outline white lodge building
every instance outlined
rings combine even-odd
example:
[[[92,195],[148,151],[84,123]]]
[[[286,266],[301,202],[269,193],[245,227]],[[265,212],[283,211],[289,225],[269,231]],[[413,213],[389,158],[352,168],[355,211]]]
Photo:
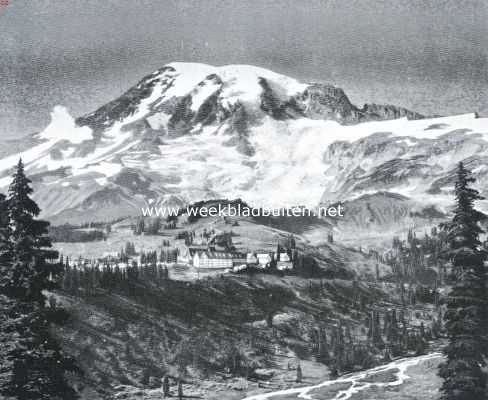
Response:
[[[213,251],[210,250],[206,251],[196,251],[193,256],[193,266],[197,268],[214,268],[231,269],[233,266],[233,257],[232,253],[220,251]]]

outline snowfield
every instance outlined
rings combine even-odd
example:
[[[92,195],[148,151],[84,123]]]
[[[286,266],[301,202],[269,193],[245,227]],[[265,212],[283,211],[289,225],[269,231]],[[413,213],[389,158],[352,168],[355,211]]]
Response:
[[[30,174],[47,174],[50,178],[42,182],[43,186],[60,189],[76,187],[70,184],[80,179],[93,181],[93,187],[113,186],[118,175],[130,168],[151,176],[150,190],[162,201],[176,196],[184,202],[213,198],[242,198],[254,206],[281,207],[302,205],[315,208],[319,203],[350,199],[383,190],[448,207],[449,175],[458,161],[468,160],[479,175],[486,177],[488,154],[488,118],[478,118],[473,114],[417,120],[401,119],[365,122],[353,125],[341,124],[333,120],[305,118],[275,118],[261,110],[263,87],[259,82],[263,77],[281,98],[303,92],[308,86],[288,77],[260,68],[243,65],[216,67],[202,64],[172,63],[139,83],[138,88],[148,87],[149,94],[135,100],[133,109],[122,118],[105,121],[97,137],[89,126],[79,126],[63,107],[56,107],[51,116],[52,120],[48,127],[34,137],[39,143],[23,152],[0,160],[0,186],[8,186],[10,170],[21,156]],[[246,132],[236,132],[232,122],[232,105],[246,105]],[[211,118],[205,123],[192,120],[203,107]],[[253,152],[243,153],[236,144],[245,140]],[[168,135],[171,123],[183,133]],[[481,179],[480,186],[488,188],[488,181]],[[147,195],[137,191],[129,196]],[[216,105],[211,102],[212,97],[218,96]],[[178,104],[179,99],[188,99],[192,100]],[[80,203],[86,198],[80,193]],[[221,117],[230,112],[231,117]]]

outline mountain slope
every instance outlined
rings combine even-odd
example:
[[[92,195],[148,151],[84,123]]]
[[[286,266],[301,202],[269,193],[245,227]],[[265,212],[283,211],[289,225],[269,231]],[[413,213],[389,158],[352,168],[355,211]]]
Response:
[[[20,155],[34,181],[36,197],[45,215],[57,221],[82,221],[108,219],[140,213],[140,207],[148,204],[179,205],[204,199],[241,197],[253,206],[290,206],[299,204],[314,207],[323,202],[354,200],[362,196],[386,191],[399,194],[427,207],[435,203],[443,213],[449,207],[454,165],[464,159],[478,177],[481,191],[486,193],[488,119],[469,115],[425,119],[419,114],[394,106],[366,105],[360,108],[353,105],[341,89],[322,83],[305,84],[265,69],[243,65],[216,67],[202,64],[172,63],[144,78],[120,97],[87,115],[74,119],[61,107],[54,108],[51,125],[21,143],[9,144],[16,151],[0,160],[0,187],[10,182],[9,173]]]

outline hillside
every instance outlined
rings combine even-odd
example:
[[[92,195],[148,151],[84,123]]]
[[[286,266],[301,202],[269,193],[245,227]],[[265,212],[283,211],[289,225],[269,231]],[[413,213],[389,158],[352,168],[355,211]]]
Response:
[[[186,394],[210,400],[241,399],[247,395],[289,388],[295,378],[297,362],[301,365],[305,378],[303,384],[317,384],[329,378],[333,358],[329,358],[329,353],[339,354],[334,341],[345,334],[350,353],[343,367],[352,370],[368,368],[384,361],[384,345],[372,346],[368,338],[372,311],[386,319],[393,310],[398,310],[405,335],[412,340],[403,354],[414,355],[418,345],[411,335],[419,330],[421,322],[429,332],[435,322],[436,310],[432,304],[405,305],[396,284],[381,281],[391,273],[391,268],[373,256],[323,239],[333,226],[317,218],[295,218],[293,225],[287,217],[247,218],[201,218],[191,222],[181,215],[175,228],[163,230],[160,235],[135,235],[131,229],[132,220],[124,220],[114,223],[105,241],[86,243],[55,243],[64,256],[76,261],[76,248],[86,261],[102,257],[102,252],[119,251],[127,241],[133,243],[136,251],[160,251],[169,247],[184,248],[179,238],[183,232],[192,231],[197,239],[203,232],[231,232],[232,244],[239,251],[275,250],[278,244],[285,245],[293,234],[294,247],[303,257],[303,268],[285,273],[251,270],[240,273],[198,270],[190,265],[177,264],[169,266],[169,279],[163,277],[149,264],[139,266],[137,270],[114,267],[94,270],[89,266],[68,269],[60,291],[55,293],[56,304],[64,306],[71,315],[69,323],[57,331],[66,348],[80,363],[86,375],[76,383],[85,389],[87,398],[142,398],[144,392],[156,398],[160,395],[162,376],[169,376],[173,384],[183,376]],[[306,233],[323,231],[322,240],[308,241]]]
[[[206,399],[241,399],[247,394],[287,388],[296,374],[295,369],[298,362],[303,366],[305,382],[318,383],[328,378],[330,369],[319,361],[313,334],[318,329],[325,330],[327,337],[332,338],[338,326],[345,326],[356,344],[366,340],[368,308],[372,306],[383,311],[400,305],[391,302],[393,291],[367,282],[354,286],[351,281],[333,280],[325,281],[257,274],[249,276],[233,276],[208,278],[191,283],[176,281],[144,281],[132,286],[117,285],[111,289],[65,286],[64,290],[55,294],[57,304],[65,307],[71,316],[69,323],[57,331],[67,351],[76,357],[85,372],[83,379],[76,382],[86,391],[88,398],[140,398],[144,389],[160,390],[161,378],[167,374],[172,380],[183,376],[187,394]],[[382,355],[372,352],[366,365],[373,365],[381,360]],[[414,318],[408,321],[412,328],[418,327],[420,320]],[[362,296],[361,307],[353,300]],[[423,322],[429,327],[431,322],[426,318]],[[272,314],[272,323],[266,322]]]
[[[184,249],[184,239],[176,239],[177,235],[192,230],[197,236],[201,235],[204,231],[222,233],[227,232],[232,234],[232,241],[237,250],[246,253],[250,251],[264,250],[275,251],[278,244],[285,245],[288,239],[292,234],[296,242],[296,249],[301,253],[309,255],[323,272],[323,277],[333,276],[351,279],[356,276],[373,278],[376,272],[375,267],[377,263],[381,276],[390,271],[389,267],[366,254],[359,251],[357,247],[350,247],[343,245],[339,239],[332,243],[327,242],[327,234],[333,232],[334,228],[328,221],[314,217],[237,217],[225,220],[219,217],[213,217],[203,218],[195,222],[187,223],[182,215],[175,229],[163,229],[158,235],[135,235],[133,229],[136,219],[128,218],[113,224],[109,235],[103,240],[88,242],[58,242],[54,244],[56,249],[64,256],[74,260],[81,256],[86,260],[101,258],[107,255],[117,253],[129,242],[133,243],[137,250],[152,251],[160,251],[170,247]],[[194,268],[186,268],[178,272],[177,279],[194,279],[197,274]],[[165,240],[167,245],[162,245]]]

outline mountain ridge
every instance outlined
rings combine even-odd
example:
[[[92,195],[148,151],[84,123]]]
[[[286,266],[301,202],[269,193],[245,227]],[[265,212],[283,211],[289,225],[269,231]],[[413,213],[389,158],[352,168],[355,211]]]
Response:
[[[298,91],[295,95],[277,93],[270,84],[269,72],[263,69],[245,65],[214,67],[215,71],[208,69],[208,73],[198,85],[205,87],[210,83],[214,85],[213,90],[210,95],[193,114],[195,118],[194,123],[202,122],[211,123],[215,119],[205,120],[206,111],[213,106],[224,85],[223,79],[218,75],[220,69],[226,73],[225,69],[240,68],[245,67],[253,70],[263,91],[260,96],[260,109],[275,118],[280,119],[303,117],[314,119],[331,119],[341,123],[357,123],[372,120],[394,119],[404,117],[411,119],[425,118],[420,113],[414,112],[402,107],[392,105],[366,104],[359,108],[353,104],[343,90],[330,84],[320,83],[301,84],[302,92]],[[76,123],[80,126],[88,126],[96,132],[101,128],[106,129],[109,123],[119,120],[123,120],[136,110],[139,101],[149,97],[159,75],[167,79],[166,74],[178,72],[174,65],[181,65],[180,62],[167,65],[145,77],[127,91],[117,98],[92,112],[77,118]],[[190,92],[184,95],[172,97],[158,106],[160,110],[170,111],[172,115],[172,127],[193,113],[188,107],[193,106]],[[214,116],[221,119],[229,118],[233,110],[220,108]],[[211,67],[204,64],[185,64],[190,66],[195,65],[198,69]],[[167,84],[170,88],[174,81],[170,80]],[[274,78],[281,75],[275,74]]]
[[[145,77],[121,96],[92,112],[74,120],[62,106],[54,109],[51,123],[43,130],[17,146],[14,153],[0,159],[0,188],[8,185],[12,167],[21,156],[36,188],[36,200],[40,203],[44,216],[59,222],[113,216],[137,215],[150,199],[156,205],[178,205],[215,198],[242,198],[255,207],[305,205],[312,208],[322,202],[353,201],[364,195],[385,192],[397,193],[411,199],[417,211],[435,204],[441,214],[447,210],[451,201],[452,172],[457,162],[464,161],[473,168],[481,191],[488,193],[488,119],[473,114],[445,117],[429,118],[399,107],[367,104],[360,108],[352,104],[342,89],[323,83],[307,84],[262,68],[243,65],[216,67],[203,64],[171,63]]]

